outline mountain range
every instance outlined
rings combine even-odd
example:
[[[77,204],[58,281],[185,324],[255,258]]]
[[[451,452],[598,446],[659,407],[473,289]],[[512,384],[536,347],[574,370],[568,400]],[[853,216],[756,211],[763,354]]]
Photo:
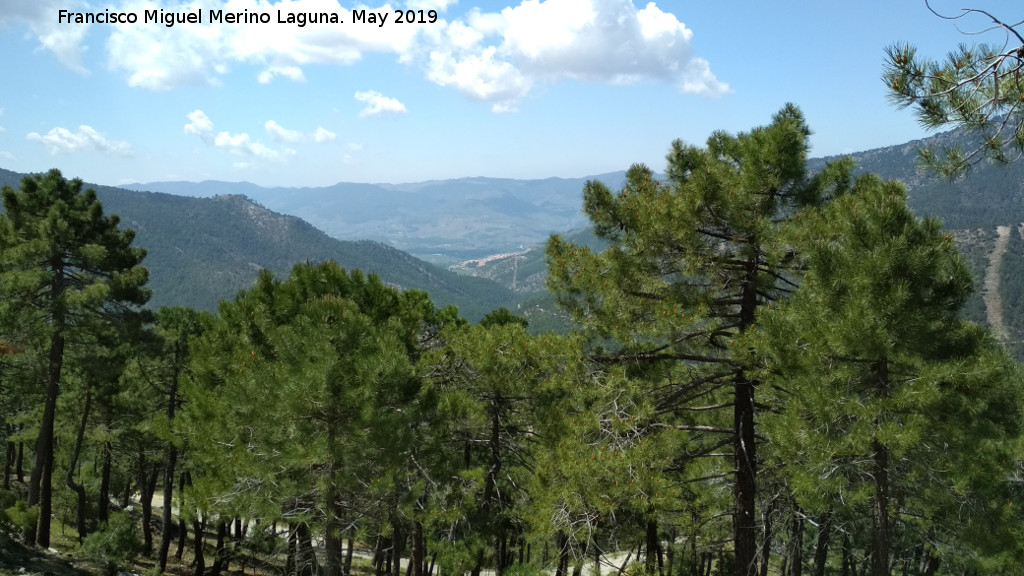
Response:
[[[568,233],[574,242],[600,247],[601,243],[588,232],[581,208],[581,192],[586,180],[598,179],[617,190],[624,180],[624,171],[583,178],[552,178],[540,180],[472,178],[404,184],[341,183],[321,188],[267,188],[244,182],[158,182],[128,185],[134,190],[94,185],[107,212],[120,214],[123,224],[137,230],[137,244],[147,248],[154,305],[179,304],[208,309],[250,284],[262,267],[284,275],[296,262],[333,259],[343,266],[373,272],[394,286],[427,290],[437,304],[456,304],[470,321],[501,305],[519,310],[544,326],[565,326],[564,319],[552,323],[553,303],[544,290],[545,269],[543,243],[551,233]],[[929,139],[852,154],[859,170],[905,182],[910,203],[918,214],[940,216],[969,260],[979,288],[964,312],[969,318],[989,321],[1005,341],[1016,343],[1024,338],[1024,200],[1024,164],[976,165],[968,175],[952,181],[928,176],[917,168],[918,149],[959,143],[968,148],[976,142],[970,135],[955,131]],[[0,185],[17,185],[23,175],[0,169]],[[811,171],[820,169],[830,157],[809,160]]]
[[[276,213],[241,195],[226,194],[210,198],[198,198],[162,193],[133,191],[100,185],[86,184],[96,190],[107,214],[118,214],[123,226],[137,230],[135,244],[146,248],[148,253],[144,263],[150,270],[151,306],[184,305],[213,311],[221,299],[230,299],[241,289],[250,286],[260,270],[266,268],[285,276],[297,262],[333,259],[346,269],[358,269],[377,274],[386,282],[397,287],[426,290],[437,305],[456,304],[467,319],[475,320],[497,307],[514,305],[518,298],[508,290],[486,279],[461,276],[382,243],[368,240],[344,241],[333,238],[301,219]],[[17,187],[24,175],[0,169],[0,186]]]
[[[581,210],[580,193],[587,179],[600,179],[614,189],[620,187],[624,179],[624,171],[584,178],[551,178],[539,180],[523,180],[492,178],[470,178],[402,184],[341,183],[321,188],[266,188],[245,182],[154,182],[126,185],[130,189],[203,197],[230,194],[242,194],[271,210],[299,217],[336,238],[344,240],[377,240],[429,260],[447,265],[492,254],[519,250],[543,242],[551,233],[585,227],[587,221]]]

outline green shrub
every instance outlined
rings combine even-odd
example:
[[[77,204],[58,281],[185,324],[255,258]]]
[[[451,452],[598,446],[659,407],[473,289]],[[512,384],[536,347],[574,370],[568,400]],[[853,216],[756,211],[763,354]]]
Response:
[[[18,499],[17,495],[12,491],[0,489],[0,510],[5,510],[15,505]]]
[[[39,511],[38,506],[33,506],[29,507],[26,501],[22,500],[17,500],[14,505],[9,507],[4,510],[5,519],[19,535],[23,541],[27,542],[32,539],[39,519]]]
[[[121,564],[131,562],[141,550],[141,544],[135,531],[135,523],[131,516],[126,513],[114,513],[106,524],[100,526],[98,530],[87,537],[84,542],[82,548],[83,554],[97,561],[112,564]]]

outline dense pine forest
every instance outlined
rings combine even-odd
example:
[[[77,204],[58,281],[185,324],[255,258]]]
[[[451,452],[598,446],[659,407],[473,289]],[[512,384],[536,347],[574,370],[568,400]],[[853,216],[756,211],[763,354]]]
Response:
[[[551,237],[546,247],[547,289],[574,329],[568,333],[528,333],[526,320],[500,307],[470,324],[459,309],[330,260],[298,262],[287,275],[263,269],[255,283],[212,310],[146,306],[160,297],[148,288],[146,247],[79,182],[52,171],[4,188],[0,233],[0,421],[6,440],[0,507],[0,573],[12,573],[37,550],[55,549],[100,570],[216,576],[227,573],[346,576],[525,575],[840,576],[1020,574],[1024,565],[1021,410],[1024,387],[1019,367],[1000,339],[965,310],[977,288],[969,264],[938,220],[911,211],[903,184],[861,171],[847,158],[808,168],[809,128],[798,108],[788,104],[765,125],[738,134],[714,133],[702,147],[672,142],[663,176],[635,164],[620,191],[589,181],[582,196],[594,236]],[[1020,331],[1020,299],[1006,293],[1007,325]],[[1016,229],[1006,249],[1024,251]]]

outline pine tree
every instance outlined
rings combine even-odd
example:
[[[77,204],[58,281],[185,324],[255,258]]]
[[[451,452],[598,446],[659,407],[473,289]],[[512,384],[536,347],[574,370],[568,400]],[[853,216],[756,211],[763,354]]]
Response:
[[[868,527],[872,576],[888,576],[896,551],[908,554],[917,545],[938,559],[937,544],[963,541],[963,532],[946,539],[958,526],[971,525],[990,512],[989,485],[1008,484],[1014,439],[1019,432],[1021,384],[1006,354],[985,329],[958,316],[973,284],[966,264],[934,218],[919,219],[908,209],[903,185],[868,175],[858,179],[851,190],[822,210],[808,211],[791,231],[808,267],[795,297],[761,313],[757,329],[747,334],[742,343],[764,367],[757,375],[780,397],[781,413],[765,416],[765,429],[772,439],[773,460],[785,469],[796,499],[816,517],[844,525],[846,534],[855,534],[855,522]]]
[[[312,526],[323,534],[327,550],[326,573],[339,576],[344,568],[341,552],[342,530],[358,517],[372,516],[385,523],[393,504],[394,478],[404,470],[404,457],[411,438],[408,407],[420,388],[411,366],[447,314],[436,311],[422,292],[400,292],[356,271],[349,273],[332,263],[297,265],[285,282],[262,273],[255,287],[222,304],[218,320],[194,344],[193,374],[184,389],[187,402],[176,424],[184,434],[196,475],[192,494],[201,510],[270,521],[282,519],[305,530]]]
[[[526,509],[535,498],[526,491],[538,469],[537,454],[539,445],[548,445],[564,425],[566,403],[582,365],[576,340],[555,335],[529,336],[521,320],[504,311],[495,311],[477,326],[453,325],[440,334],[445,345],[430,352],[421,362],[421,370],[427,375],[420,408],[429,419],[421,420],[423,442],[418,448],[429,455],[423,479],[431,485],[423,497],[424,519],[449,549],[459,549],[462,554],[452,554],[441,568],[447,570],[481,572],[490,548],[494,571],[500,575],[511,563],[511,548],[527,536]]]
[[[784,297],[795,285],[786,272],[793,256],[779,240],[780,225],[802,208],[818,204],[823,198],[848,184],[849,164],[838,162],[812,178],[805,169],[809,131],[799,110],[789,104],[774,116],[772,124],[733,136],[721,132],[711,135],[704,149],[675,142],[668,156],[667,181],[658,181],[646,166],[631,167],[623,190],[616,195],[599,182],[589,182],[584,189],[584,206],[598,236],[611,244],[600,255],[553,237],[548,243],[549,285],[560,301],[600,344],[594,355],[600,362],[646,366],[633,370],[651,393],[657,391],[654,408],[668,426],[691,433],[690,446],[671,466],[677,468],[726,444],[733,447],[733,538],[738,574],[749,575],[756,573],[756,502],[757,436],[755,432],[756,384],[730,346],[730,341],[753,326],[759,308]],[[731,389],[731,398],[722,397],[724,389]],[[719,413],[731,408],[731,419]],[[703,405],[705,411],[687,410]]]
[[[66,344],[79,328],[98,318],[110,322],[120,322],[148,300],[149,292],[142,288],[147,279],[147,270],[140,265],[146,251],[131,245],[134,231],[118,229],[119,219],[115,216],[105,217],[94,190],[82,191],[82,180],[67,180],[55,169],[42,176],[25,176],[18,191],[6,186],[1,194],[6,213],[0,218],[0,289],[6,298],[34,311],[36,324],[45,334],[48,363],[45,380],[45,399],[29,489],[29,504],[39,504],[39,523],[34,542],[44,547],[49,546],[54,458],[54,427]]]
[[[163,307],[156,314],[154,328],[156,339],[155,345],[145,359],[145,367],[140,359],[140,371],[144,371],[146,380],[156,389],[164,406],[164,411],[159,417],[158,429],[166,442],[162,483],[163,506],[161,523],[162,527],[157,562],[161,571],[165,570],[172,536],[172,504],[179,452],[177,444],[179,440],[172,435],[173,423],[181,404],[180,392],[181,382],[187,375],[190,358],[189,340],[201,334],[204,326],[212,321],[208,314],[184,307]]]

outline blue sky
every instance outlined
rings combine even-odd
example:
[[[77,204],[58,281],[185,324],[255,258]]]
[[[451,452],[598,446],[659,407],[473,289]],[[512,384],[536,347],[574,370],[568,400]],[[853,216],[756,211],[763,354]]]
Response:
[[[577,177],[624,169],[638,161],[659,169],[672,139],[701,144],[713,130],[741,131],[766,122],[787,101],[801,106],[811,126],[814,156],[833,155],[896,144],[926,136],[909,112],[889,105],[880,79],[886,46],[898,41],[914,43],[924,55],[940,57],[960,42],[1004,42],[1001,35],[964,36],[987,27],[981,16],[951,22],[935,17],[922,0],[803,1],[613,0],[394,0],[389,4],[328,0],[110,0],[0,0],[0,167],[23,172],[60,168],[65,174],[104,184],[169,180],[244,180],[264,185],[317,186],[342,181],[395,183],[472,176],[528,178]],[[138,24],[58,24],[60,9],[77,11],[136,13]],[[275,23],[278,12],[336,12],[346,23],[299,26]],[[270,24],[209,24],[209,9],[270,13]],[[144,9],[203,13],[203,24],[142,24]],[[437,10],[437,23],[394,24],[395,8]],[[353,7],[391,14],[384,27],[350,22]],[[1020,19],[1018,2],[1001,1],[973,4],[1009,20]],[[956,15],[964,2],[933,0],[933,8]]]

